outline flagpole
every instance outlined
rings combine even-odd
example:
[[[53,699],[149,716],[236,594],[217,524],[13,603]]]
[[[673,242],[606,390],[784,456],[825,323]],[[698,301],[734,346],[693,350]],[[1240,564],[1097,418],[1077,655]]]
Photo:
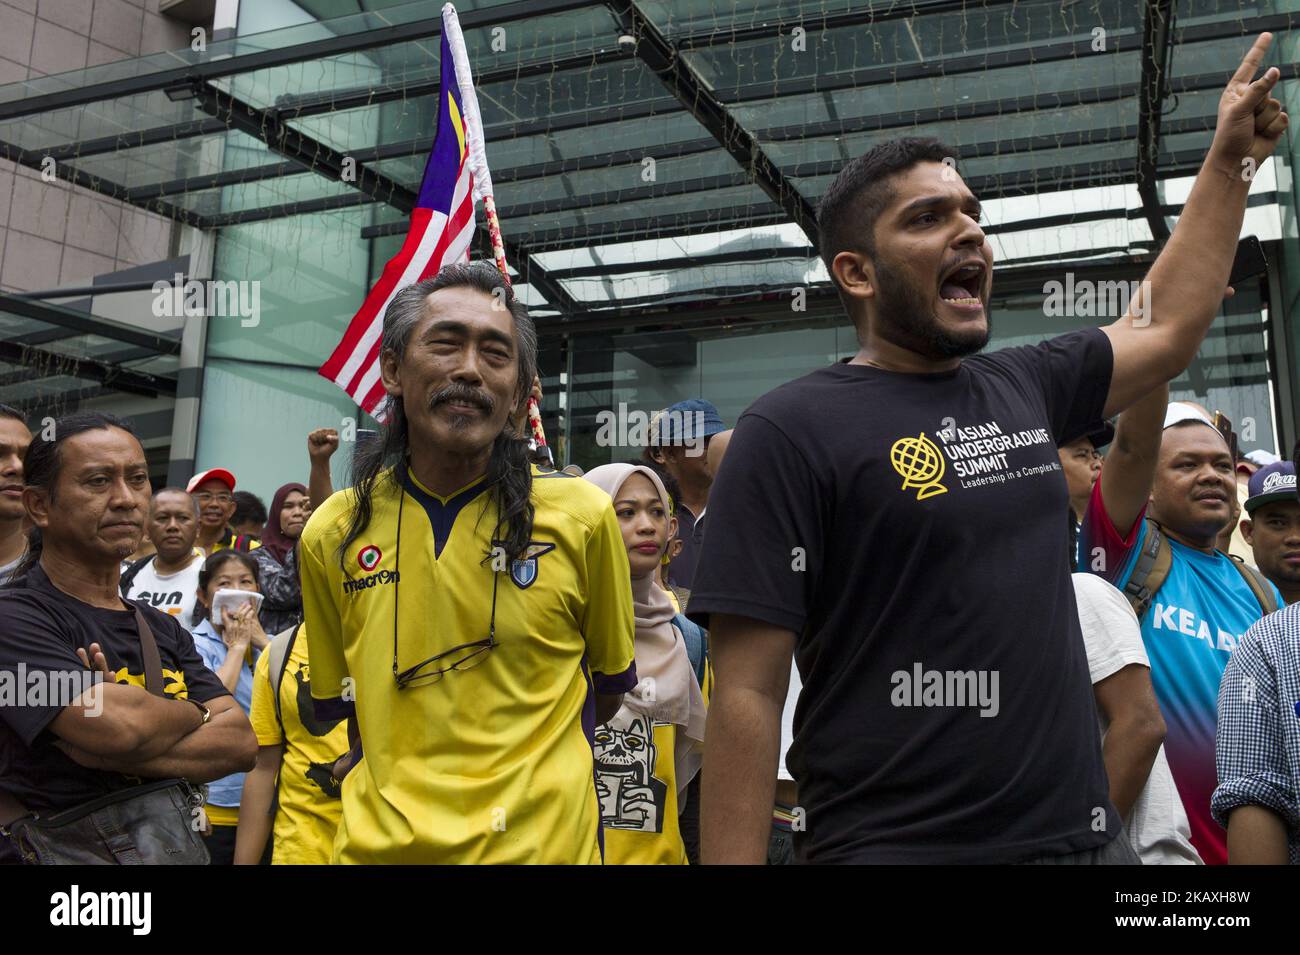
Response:
[[[494,261],[506,286],[511,287],[499,221],[494,199],[490,173],[486,158],[479,107],[457,11],[452,3],[446,3],[442,9],[443,29],[452,53],[463,107],[466,141],[476,196],[483,200]],[[530,429],[538,447],[543,449],[554,464],[554,459],[546,440],[537,400],[530,395],[527,402],[527,413]]]
[[[494,199],[491,193],[487,193],[482,196],[484,205],[493,255],[496,264],[507,286],[511,285],[506,263],[504,246]]]

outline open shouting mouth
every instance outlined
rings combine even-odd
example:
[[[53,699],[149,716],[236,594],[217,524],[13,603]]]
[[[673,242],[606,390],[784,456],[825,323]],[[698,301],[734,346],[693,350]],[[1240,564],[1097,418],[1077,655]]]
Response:
[[[968,259],[949,269],[941,278],[939,285],[939,294],[944,303],[963,311],[982,311],[983,305],[982,294],[988,269],[986,263],[981,259]]]

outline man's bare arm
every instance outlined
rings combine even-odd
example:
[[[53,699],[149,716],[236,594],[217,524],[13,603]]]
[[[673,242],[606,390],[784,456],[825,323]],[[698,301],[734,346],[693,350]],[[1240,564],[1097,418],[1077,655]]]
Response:
[[[331,428],[317,428],[308,435],[308,446],[310,465],[308,488],[309,498],[313,509],[320,507],[333,493],[332,478],[330,472],[330,459],[339,446],[339,436],[336,430]]]
[[[1111,340],[1114,355],[1113,374],[1105,412],[1108,416],[1124,409],[1157,386],[1172,379],[1190,364],[1213,320],[1226,287],[1254,170],[1271,155],[1288,121],[1279,101],[1268,96],[1281,75],[1274,67],[1252,83],[1273,37],[1265,32],[1257,39],[1226,87],[1221,98],[1214,138],[1175,229],[1122,319],[1103,329]]]
[[[1284,865],[1288,864],[1288,836],[1286,822],[1270,809],[1255,805],[1242,805],[1229,814],[1227,831],[1228,861],[1230,865],[1251,864]]]
[[[1095,685],[1094,693],[1099,711],[1107,719],[1108,727],[1103,744],[1103,759],[1109,782],[1110,799],[1123,819],[1127,819],[1138,797],[1147,783],[1150,772],[1167,731],[1153,689],[1148,668],[1139,664],[1130,664]]]
[[[766,862],[780,746],[780,722],[788,688],[795,633],[748,618],[714,613],[710,620],[710,648],[716,688],[711,701],[705,744],[705,771],[702,775],[701,820],[701,858],[707,864],[761,864]]]
[[[624,694],[597,694],[595,699],[596,725],[600,725],[607,722],[616,715],[623,703]]]
[[[1148,501],[1153,483],[1163,434],[1163,423],[1168,403],[1168,386],[1164,383],[1123,412],[1118,419],[1115,435],[1098,479],[1101,485],[1100,491],[1107,515],[1119,534],[1127,534]]]
[[[349,751],[335,761],[331,770],[332,777],[337,781],[341,782],[352,769],[360,758],[362,754],[362,748],[357,717],[353,714],[347,718],[347,730],[349,742]]]
[[[94,753],[110,758],[147,760],[164,753],[201,724],[201,712],[190,703],[154,695],[143,688],[131,685],[103,682],[93,687],[60,712],[48,727],[62,741],[76,749]]]
[[[233,697],[223,696],[208,703],[212,716],[210,722],[196,728],[162,753],[145,759],[133,754],[108,756],[94,750],[86,750],[66,742],[58,744],[74,761],[84,766],[148,778],[182,777],[197,783],[208,782],[236,772],[247,772],[255,766],[258,749],[255,736],[246,716]],[[185,702],[186,707],[197,713],[197,708]]]

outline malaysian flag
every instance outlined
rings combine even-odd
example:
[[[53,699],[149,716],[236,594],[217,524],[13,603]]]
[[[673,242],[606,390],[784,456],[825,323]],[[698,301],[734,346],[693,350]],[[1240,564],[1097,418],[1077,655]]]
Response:
[[[342,339],[318,373],[341,386],[365,412],[382,417],[380,409],[387,396],[380,378],[379,352],[383,317],[390,301],[400,289],[435,274],[444,265],[468,261],[470,246],[475,227],[475,152],[471,140],[481,134],[481,127],[469,132],[468,121],[477,124],[476,103],[472,101],[467,115],[463,90],[473,96],[466,57],[453,55],[452,42],[463,43],[453,7],[444,6],[440,61],[441,79],[438,118],[432,151],[427,161],[416,207],[412,211],[408,231],[400,252],[386,264],[383,273],[350,323]],[[458,59],[465,76],[457,76]]]

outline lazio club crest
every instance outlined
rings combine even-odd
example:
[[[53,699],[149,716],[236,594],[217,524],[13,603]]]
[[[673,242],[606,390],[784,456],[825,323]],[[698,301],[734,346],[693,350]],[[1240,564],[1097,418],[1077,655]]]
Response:
[[[538,561],[539,557],[555,549],[556,544],[530,541],[523,558],[513,560],[511,564],[510,575],[513,582],[521,589],[526,589],[534,583],[538,576]]]

